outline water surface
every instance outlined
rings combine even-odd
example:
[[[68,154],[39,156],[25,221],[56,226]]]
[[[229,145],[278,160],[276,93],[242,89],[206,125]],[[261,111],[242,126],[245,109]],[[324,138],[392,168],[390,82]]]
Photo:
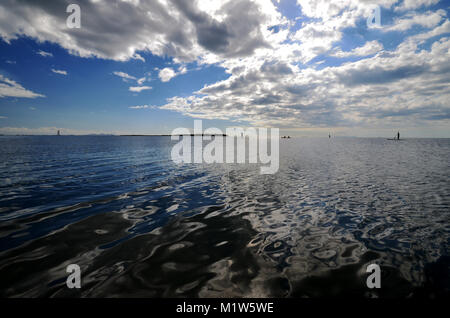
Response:
[[[0,137],[0,296],[15,297],[324,297],[432,297],[447,296],[449,292],[450,200],[450,139],[409,139],[399,142],[382,139],[340,138],[332,139],[300,138],[280,141],[280,171],[274,175],[261,175],[258,165],[217,164],[213,165],[176,165],[170,159],[171,137],[85,137],[57,136],[21,137]],[[380,263],[382,271],[382,289],[370,291],[365,285],[367,264]],[[75,263],[82,268],[82,290],[69,290],[65,285],[67,265]]]

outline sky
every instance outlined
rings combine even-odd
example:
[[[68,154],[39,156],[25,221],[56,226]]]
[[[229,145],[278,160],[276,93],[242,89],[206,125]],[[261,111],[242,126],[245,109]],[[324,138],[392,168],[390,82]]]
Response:
[[[58,129],[64,134],[169,134],[178,127],[193,128],[195,119],[203,119],[203,128],[216,127],[225,131],[225,127],[273,127],[293,136],[327,136],[392,137],[399,129],[404,137],[450,137],[450,28],[448,0],[205,0],[57,0],[51,1],[19,0],[1,0],[0,5],[0,134],[55,134]],[[73,2],[80,7],[80,28],[68,28],[66,7]],[[379,22],[375,17],[379,11]]]

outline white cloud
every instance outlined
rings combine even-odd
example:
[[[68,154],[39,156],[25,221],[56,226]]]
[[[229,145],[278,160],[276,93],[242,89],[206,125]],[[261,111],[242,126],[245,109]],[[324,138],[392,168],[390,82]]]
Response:
[[[302,8],[302,12],[315,20],[305,22],[296,33],[288,35],[295,43],[271,42],[272,48],[259,50],[250,57],[239,59],[229,59],[220,63],[231,76],[227,79],[205,87],[189,97],[171,97],[162,108],[172,110],[197,118],[222,119],[247,122],[256,125],[273,125],[293,127],[305,127],[371,125],[402,125],[424,121],[450,121],[450,111],[447,101],[450,97],[449,78],[450,68],[448,48],[450,42],[446,37],[434,43],[431,50],[417,50],[419,43],[424,39],[446,32],[448,20],[439,25],[445,17],[442,11],[428,12],[422,14],[408,13],[398,20],[402,30],[417,25],[435,29],[407,38],[395,51],[383,51],[383,45],[378,41],[370,41],[345,53],[339,45],[345,28],[356,27],[356,21],[363,17],[368,17],[375,2],[388,9],[398,1],[347,1],[303,0],[298,2]],[[305,63],[322,54],[341,57],[353,56],[360,57],[359,61],[317,70],[313,67],[300,68],[295,65],[299,61]]]
[[[393,52],[381,52],[372,57],[334,67],[326,67],[320,70],[310,68],[298,69],[276,60],[248,68],[237,75],[231,75],[228,79],[205,87],[188,98],[171,98],[162,108],[176,111],[197,118],[221,119],[248,122],[254,125],[275,125],[283,127],[304,127],[372,125],[382,124],[399,126],[426,121],[450,121],[450,109],[447,102],[450,98],[450,66],[449,60],[450,38],[443,38],[434,43],[430,51],[417,51],[417,42],[406,43]],[[366,49],[356,49],[362,54]]]
[[[142,86],[143,84],[147,79],[146,77],[138,78],[134,76],[128,74],[124,72],[113,72],[113,74],[121,78],[124,82],[135,81],[140,86],[135,86],[129,87],[129,91],[138,93],[143,91],[152,89],[152,87],[148,86]]]
[[[326,52],[332,48],[333,44],[341,40],[342,34],[339,29],[334,27],[330,25],[319,23],[310,23],[296,32],[292,37],[292,39],[301,42],[301,47],[299,47],[299,52],[303,62],[306,62],[312,59],[317,55],[322,54]]]
[[[415,26],[421,26],[427,28],[432,28],[436,26],[445,18],[446,14],[445,10],[440,10],[433,12],[429,11],[423,14],[419,14],[411,13],[407,14],[403,17],[395,20],[394,25],[381,29],[384,31],[405,31]]]
[[[332,56],[340,57],[359,56],[367,56],[375,54],[382,50],[383,50],[383,45],[377,41],[376,40],[374,41],[366,42],[363,46],[359,47],[347,52],[345,52],[340,49],[337,50],[337,51],[330,54]]]
[[[137,92],[138,93],[146,90],[150,90],[153,88],[149,86],[139,86],[137,87],[129,87],[129,91],[133,92]]]
[[[135,53],[132,58],[132,59],[139,60],[143,62],[147,61],[144,59],[146,58],[143,58],[140,54],[136,53]]]
[[[294,34],[289,37],[300,45],[296,46],[288,45],[283,48],[292,53],[288,57],[290,61],[297,60],[304,63],[308,62],[319,55],[328,53],[338,43],[342,40],[343,32],[346,28],[357,27],[356,22],[360,19],[370,17],[376,4],[387,9],[397,2],[397,0],[329,0],[297,0],[297,4],[302,8],[300,12],[313,20],[303,22],[301,28]]]
[[[187,69],[185,66],[181,65],[178,69],[179,70],[175,71],[171,68],[168,67],[163,69],[159,70],[159,77],[162,82],[168,82],[173,78],[181,74],[183,74],[187,73]]]
[[[208,85],[187,97],[172,96],[162,108],[179,112],[196,118],[228,119],[264,125],[277,125],[295,127],[318,127],[334,125],[373,125],[390,122],[396,124],[417,121],[449,121],[449,39],[441,36],[449,32],[450,23],[444,10],[431,11],[425,7],[435,4],[436,0],[401,1],[393,0],[298,0],[299,12],[306,16],[294,23],[281,16],[271,0],[184,1],[180,0],[146,1],[129,0],[93,1],[81,0],[84,9],[83,28],[75,32],[65,29],[64,16],[54,13],[57,5],[52,2],[33,2],[33,11],[29,1],[16,2],[14,9],[0,2],[0,36],[6,41],[25,35],[44,41],[56,42],[72,54],[84,57],[92,56],[122,61],[133,59],[145,62],[139,52],[147,52],[158,56],[172,58],[174,63],[169,67],[157,70],[161,81],[168,82],[176,76],[187,72],[185,65],[189,62],[195,62],[201,67],[206,64],[222,66],[230,78]],[[379,4],[386,10],[404,9],[396,10],[397,18],[392,26],[383,26],[382,31],[409,31],[415,35],[395,34],[404,37],[397,48],[384,50],[380,40],[370,41],[349,51],[343,51],[342,46],[345,32],[351,29],[358,31],[359,23],[370,15],[375,4]],[[316,58],[326,62],[329,56],[340,57],[357,57],[358,61],[326,68],[327,63],[307,65]],[[143,85],[147,79],[120,72],[114,72],[124,80],[136,82],[138,86],[129,87],[130,91],[137,93],[152,88]],[[423,41],[432,39],[427,46],[419,46]],[[420,8],[421,13],[406,11]],[[364,32],[355,32],[354,36],[363,36]],[[143,105],[132,109],[146,109]]]
[[[66,76],[68,75],[67,71],[63,70],[51,69],[52,72],[58,74]]]
[[[39,50],[37,53],[37,54],[42,56],[43,57],[53,57],[53,54],[49,52],[44,52],[46,51]]]
[[[392,7],[399,0],[297,0],[297,4],[301,6],[303,14],[311,18],[320,19],[324,22],[334,24],[334,26],[346,26],[354,25],[356,19],[362,16],[367,17],[371,14],[375,4],[387,9]]]
[[[404,0],[402,3],[402,5],[396,8],[396,11],[411,10],[417,9],[421,7],[427,7],[431,5],[437,4],[440,0]]]
[[[420,43],[425,40],[441,35],[448,33],[450,33],[450,21],[448,20],[447,20],[439,26],[425,33],[421,33],[416,35],[411,38],[415,40],[416,40]]]
[[[135,77],[123,72],[116,72],[118,71],[112,73],[117,76],[122,78],[124,81],[129,80],[136,80],[136,77]]]
[[[124,82],[135,81],[140,87],[146,80],[147,82],[147,78],[145,77],[138,78],[134,76],[128,74],[124,72],[113,72],[113,74],[121,78]]]
[[[32,92],[33,91],[28,90],[23,87],[18,83],[5,77],[2,75],[0,75],[0,98],[5,97],[31,98],[44,97],[46,97],[44,95]]]
[[[169,68],[165,68],[159,71],[159,77],[162,82],[167,82],[169,81],[177,75],[173,69]]]
[[[144,109],[155,109],[158,107],[151,105],[144,105],[140,106],[131,106],[128,108],[137,110]]]

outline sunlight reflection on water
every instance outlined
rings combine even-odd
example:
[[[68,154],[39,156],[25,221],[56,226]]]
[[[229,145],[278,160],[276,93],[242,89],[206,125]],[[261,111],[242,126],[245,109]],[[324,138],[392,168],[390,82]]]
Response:
[[[103,297],[107,296],[142,297],[286,296],[303,297],[341,296],[360,297],[404,297],[412,295],[440,295],[449,291],[449,273],[450,139],[416,139],[395,143],[381,139],[323,139],[303,138],[280,141],[280,171],[274,175],[261,175],[257,165],[175,165],[169,159],[172,144],[169,137],[65,137],[0,137],[2,166],[0,173],[0,296]],[[382,266],[383,289],[375,291],[365,288],[365,267],[374,261]],[[66,265],[79,263],[83,273],[83,287],[79,292],[65,288]]]

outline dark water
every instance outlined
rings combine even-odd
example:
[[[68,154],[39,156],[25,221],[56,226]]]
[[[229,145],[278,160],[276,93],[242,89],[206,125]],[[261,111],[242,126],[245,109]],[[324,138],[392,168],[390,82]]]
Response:
[[[30,297],[162,297],[248,297],[447,297],[449,292],[450,202],[450,139],[389,141],[382,139],[315,139],[303,138],[280,141],[280,171],[275,175],[260,175],[257,165],[176,165],[168,159],[172,145],[169,137],[0,137],[0,296]],[[370,291],[366,286],[366,266],[373,263],[381,264],[383,288]],[[82,271],[82,290],[70,290],[65,286],[67,264],[79,264]]]

